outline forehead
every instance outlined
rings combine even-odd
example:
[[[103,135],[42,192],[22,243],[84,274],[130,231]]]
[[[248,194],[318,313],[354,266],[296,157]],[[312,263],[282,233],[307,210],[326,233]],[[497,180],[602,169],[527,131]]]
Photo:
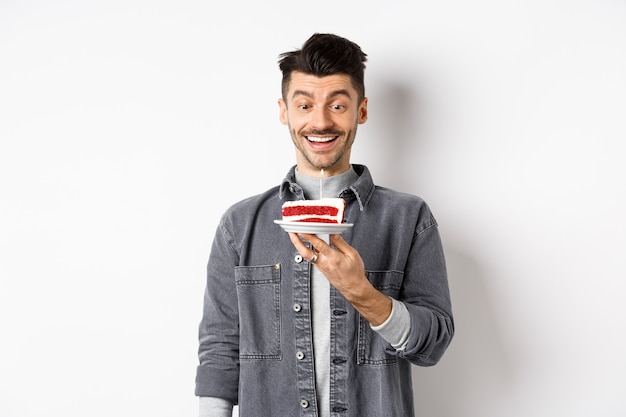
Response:
[[[350,76],[343,74],[335,74],[321,77],[296,71],[291,74],[287,96],[290,101],[298,96],[303,95],[314,98],[319,98],[321,99],[335,96],[338,94],[346,94],[352,99],[356,100],[357,96],[357,92],[352,84]]]

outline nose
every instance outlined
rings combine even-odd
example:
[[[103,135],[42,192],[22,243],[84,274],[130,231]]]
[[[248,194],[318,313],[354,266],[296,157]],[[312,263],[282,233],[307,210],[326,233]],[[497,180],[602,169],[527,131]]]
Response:
[[[323,130],[332,127],[333,123],[332,118],[328,109],[324,107],[316,107],[311,113],[311,118],[310,122],[312,127],[319,130]]]

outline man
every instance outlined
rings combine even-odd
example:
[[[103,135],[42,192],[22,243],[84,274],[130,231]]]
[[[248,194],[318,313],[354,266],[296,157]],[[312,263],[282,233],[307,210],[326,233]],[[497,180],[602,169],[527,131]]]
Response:
[[[200,397],[200,415],[206,417],[231,416],[233,404],[237,404],[241,417],[343,416],[370,417],[414,415],[410,365],[432,366],[439,361],[453,337],[454,329],[444,257],[436,222],[425,202],[418,197],[375,186],[367,167],[349,162],[358,124],[364,123],[368,116],[364,85],[365,53],[353,42],[332,34],[314,34],[299,50],[281,54],[279,64],[283,76],[280,121],[288,126],[296,153],[296,163],[279,186],[233,205],[221,218],[209,257],[203,316],[199,332],[200,345],[195,394]],[[346,199],[346,221],[354,225],[340,235],[317,235],[286,233],[273,221],[280,218],[283,201],[320,198],[320,176],[324,177],[323,195]]]

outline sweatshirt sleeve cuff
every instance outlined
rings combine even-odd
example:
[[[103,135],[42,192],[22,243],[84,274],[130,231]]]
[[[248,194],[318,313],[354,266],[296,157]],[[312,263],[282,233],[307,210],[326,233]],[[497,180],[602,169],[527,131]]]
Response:
[[[389,343],[395,350],[403,350],[406,346],[409,337],[411,322],[410,315],[405,305],[401,302],[392,298],[392,309],[391,313],[385,322],[377,326],[369,326]]]
[[[199,417],[232,417],[233,404],[228,400],[216,397],[199,397]]]

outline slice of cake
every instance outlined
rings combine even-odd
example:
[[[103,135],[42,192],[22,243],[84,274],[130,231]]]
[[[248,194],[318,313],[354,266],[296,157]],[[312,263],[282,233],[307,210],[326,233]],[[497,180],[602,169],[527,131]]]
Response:
[[[283,221],[296,222],[304,222],[327,223],[339,224],[343,223],[346,204],[345,200],[341,198],[324,198],[317,200],[309,200],[287,201],[282,206],[282,217]]]

